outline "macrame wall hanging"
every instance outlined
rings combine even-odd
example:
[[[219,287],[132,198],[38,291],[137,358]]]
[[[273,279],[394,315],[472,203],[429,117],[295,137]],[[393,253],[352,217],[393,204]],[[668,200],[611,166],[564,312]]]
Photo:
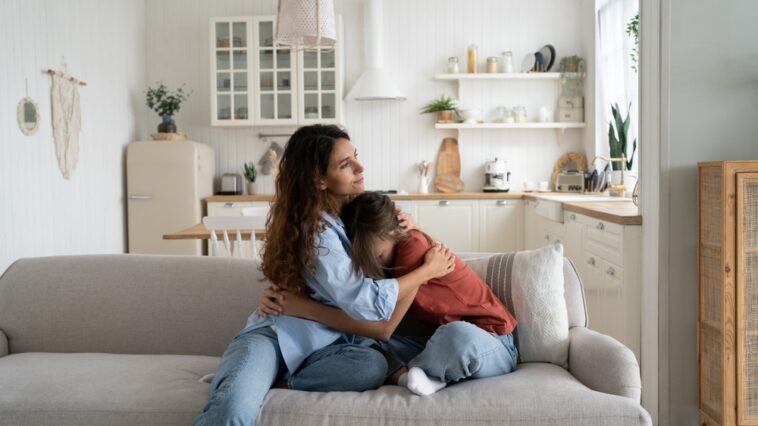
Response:
[[[59,167],[64,178],[69,180],[77,164],[79,155],[79,136],[81,125],[81,117],[79,93],[79,86],[87,86],[84,82],[74,78],[67,74],[67,68],[64,62],[61,72],[50,69],[42,71],[52,76],[51,92],[52,124],[55,149]]]

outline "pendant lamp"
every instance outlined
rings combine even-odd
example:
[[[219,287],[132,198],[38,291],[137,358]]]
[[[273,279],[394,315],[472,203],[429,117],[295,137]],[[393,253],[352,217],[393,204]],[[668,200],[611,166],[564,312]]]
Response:
[[[289,46],[295,49],[333,48],[336,42],[336,23],[333,0],[279,0],[278,4],[276,30],[276,43]]]

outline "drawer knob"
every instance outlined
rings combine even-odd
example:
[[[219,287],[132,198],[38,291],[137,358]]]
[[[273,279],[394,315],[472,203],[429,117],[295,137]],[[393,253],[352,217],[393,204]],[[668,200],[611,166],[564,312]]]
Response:
[[[604,230],[604,223],[600,222],[598,222],[598,224],[596,226],[597,229],[600,230]]]
[[[548,241],[550,240],[550,236],[549,235],[545,235],[545,240]]]
[[[224,207],[233,207],[233,202],[225,202],[224,205]]]
[[[557,244],[561,244],[562,243],[560,239],[558,239],[554,242]]]
[[[589,258],[587,262],[588,265],[593,266],[595,265],[595,259],[593,258]]]
[[[611,276],[615,276],[615,269],[611,267],[609,267],[606,272],[607,274]]]
[[[575,214],[571,214],[570,216],[570,220],[574,221],[576,220],[576,216]]]
[[[502,206],[507,205],[507,201],[505,200],[499,200],[495,203],[499,206]]]
[[[447,206],[449,205],[449,201],[447,200],[443,200],[439,201],[438,205],[443,206]]]

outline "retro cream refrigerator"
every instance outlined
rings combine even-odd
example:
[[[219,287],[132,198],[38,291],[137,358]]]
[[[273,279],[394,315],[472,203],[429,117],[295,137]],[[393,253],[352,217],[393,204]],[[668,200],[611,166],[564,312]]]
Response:
[[[130,143],[127,147],[127,187],[128,247],[129,253],[203,255],[203,245],[201,240],[163,240],[162,235],[189,227],[202,221],[203,211],[203,199],[213,193],[214,163],[214,153],[212,148],[205,144],[189,141],[140,141]]]

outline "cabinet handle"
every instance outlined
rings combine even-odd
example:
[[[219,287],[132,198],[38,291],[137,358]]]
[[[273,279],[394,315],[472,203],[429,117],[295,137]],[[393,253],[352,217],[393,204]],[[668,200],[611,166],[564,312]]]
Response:
[[[558,239],[554,242],[557,244],[561,244],[562,243],[560,239]]]
[[[447,206],[449,205],[449,201],[447,200],[442,200],[438,202],[438,205],[441,206]]]
[[[596,263],[594,258],[589,258],[587,262],[588,265],[592,266],[596,265],[594,264]]]
[[[598,224],[596,226],[597,229],[602,231],[603,229],[604,231],[604,224],[602,222],[598,222]]]
[[[153,196],[151,195],[136,194],[132,195],[129,195],[128,198],[130,200],[149,200],[153,199]]]
[[[576,220],[576,216],[575,214],[571,214],[570,216],[570,220],[574,221]]]
[[[507,201],[505,200],[499,200],[495,203],[499,206],[502,206],[507,205]]]
[[[229,207],[233,207],[234,203],[232,202],[225,202],[224,205],[224,207],[231,208]]]
[[[611,267],[609,267],[605,273],[611,276],[615,276],[615,269]]]
[[[548,241],[550,240],[550,236],[546,234],[545,236],[545,240]]]

